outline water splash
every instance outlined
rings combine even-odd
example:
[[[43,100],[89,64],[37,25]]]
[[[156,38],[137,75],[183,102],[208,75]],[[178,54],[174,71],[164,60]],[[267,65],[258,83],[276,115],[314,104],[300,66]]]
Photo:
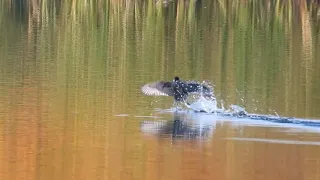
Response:
[[[222,100],[218,103],[217,99],[216,98],[213,93],[212,98],[204,97],[201,93],[198,97],[194,95],[192,96],[192,100],[188,99],[188,102],[185,102],[185,106],[197,112],[214,113],[223,113],[242,114],[247,114],[246,109],[237,105],[231,105],[228,107],[224,107],[224,103]],[[191,104],[190,102],[191,100]]]
[[[238,105],[233,104],[229,106],[225,106],[223,101],[221,100],[218,101],[214,93],[212,93],[212,97],[205,96],[201,93],[192,93],[187,98],[186,102],[182,103],[174,103],[173,107],[167,110],[171,112],[184,111],[190,109],[194,112],[199,112],[206,113],[214,115],[218,115],[220,117],[225,117],[241,119],[256,120],[261,120],[270,122],[275,123],[285,124],[300,125],[312,127],[320,127],[320,123],[319,120],[314,121],[306,120],[299,119],[291,117],[282,117],[275,111],[272,112],[273,115],[270,114],[268,115],[252,114],[247,112],[245,108]],[[204,82],[208,86],[208,82]],[[213,92],[213,88],[211,85],[212,91]]]
[[[230,109],[227,111],[234,114],[248,114],[245,109],[246,108],[241,107],[237,105],[230,105]]]
[[[179,103],[175,102],[173,106],[169,109],[164,110],[159,108],[157,111],[168,113],[185,113],[189,114],[190,109],[192,116],[197,116],[193,119],[197,119],[197,121],[202,118],[209,122],[214,122],[219,120],[226,121],[230,120],[235,124],[249,124],[252,126],[259,126],[261,125],[265,127],[267,126],[278,127],[289,127],[294,129],[298,129],[303,128],[309,131],[311,130],[316,132],[320,132],[320,120],[302,119],[295,118],[291,117],[282,117],[278,115],[276,111],[273,111],[272,114],[265,115],[248,113],[245,108],[238,105],[233,104],[229,106],[225,106],[223,100],[217,100],[216,96],[213,93],[212,97],[207,97],[200,93],[190,94],[187,99],[184,103]],[[200,111],[202,113],[196,113]]]
[[[191,104],[187,104],[185,105],[195,111],[211,113],[218,111],[224,111],[218,107],[217,102],[216,100],[212,100],[205,98],[202,96],[200,96],[198,100],[197,100]]]

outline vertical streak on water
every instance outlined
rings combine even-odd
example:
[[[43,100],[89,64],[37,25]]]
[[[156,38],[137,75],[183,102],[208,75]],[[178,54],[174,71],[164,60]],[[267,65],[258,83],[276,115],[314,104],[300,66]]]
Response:
[[[302,50],[301,59],[303,59],[306,61],[302,61],[302,66],[304,66],[305,76],[305,106],[306,112],[305,116],[309,116],[311,111],[312,111],[312,102],[311,104],[312,98],[312,84],[313,64],[314,64],[312,60],[312,32],[310,22],[309,11],[308,13],[306,2],[301,2],[300,10],[302,29]]]
[[[292,63],[292,38],[290,38],[293,34],[292,29],[292,23],[290,23],[289,17],[285,19],[284,19],[286,23],[287,21],[286,32],[286,36],[289,37],[288,39],[287,37],[287,48],[285,53],[287,54],[287,57],[284,69],[285,69],[284,76],[285,76],[284,81],[284,95],[285,107],[284,109],[285,113],[289,113],[290,112],[290,108],[289,104],[291,103],[291,97],[290,99],[291,94],[290,89],[291,91],[290,83],[292,80],[292,68],[293,70]]]
[[[221,53],[221,59],[219,59],[219,60],[221,64],[220,68],[221,74],[220,81],[221,91],[224,92],[228,92],[227,86],[225,82],[229,81],[228,80],[228,76],[227,71],[228,73],[227,65],[228,61],[227,57],[228,49],[228,36],[229,22],[229,18],[228,13],[230,8],[229,6],[229,2],[226,2],[226,11],[224,15],[224,18],[225,22],[221,23],[224,25],[221,27],[221,33],[219,42],[221,43],[221,50],[220,55]],[[227,97],[225,96],[220,97],[223,99],[227,99]]]

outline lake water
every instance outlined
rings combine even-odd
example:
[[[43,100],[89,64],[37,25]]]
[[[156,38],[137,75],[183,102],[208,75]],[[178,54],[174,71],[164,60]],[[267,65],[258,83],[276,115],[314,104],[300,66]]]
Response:
[[[143,179],[184,180],[188,179],[251,180],[287,179],[294,180],[320,180],[320,5],[315,1],[239,1],[210,0],[157,2],[144,0],[136,1],[114,1],[93,0],[85,1],[0,1],[0,180],[22,179],[27,180],[44,180]],[[185,80],[207,81],[213,85],[218,106],[223,113],[232,112],[232,107],[243,108],[250,114],[258,114],[260,118],[230,116],[208,113],[197,113],[188,108],[177,110],[172,97],[158,97],[146,96],[141,93],[141,85],[158,80],[170,81],[177,75]]]

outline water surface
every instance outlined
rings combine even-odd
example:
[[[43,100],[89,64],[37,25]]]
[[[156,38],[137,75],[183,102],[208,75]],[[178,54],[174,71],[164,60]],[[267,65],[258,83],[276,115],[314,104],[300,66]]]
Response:
[[[172,97],[149,97],[142,94],[139,88],[146,83],[158,80],[172,80],[175,75],[187,80],[205,80],[212,83],[219,107],[229,111],[231,104],[243,107],[248,113],[286,117],[307,121],[320,120],[320,73],[319,5],[316,1],[282,2],[276,0],[263,2],[247,1],[218,1],[204,0],[191,3],[180,1],[161,4],[147,1],[89,1],[85,3],[76,1],[60,2],[34,1],[26,3],[0,0],[0,111],[0,179],[8,180],[21,179],[31,180],[36,179],[56,180],[89,179],[234,179],[240,180],[256,179],[302,179],[315,180],[320,179],[320,148],[319,127],[311,125],[275,122],[256,119],[220,116],[186,110],[175,112]]]

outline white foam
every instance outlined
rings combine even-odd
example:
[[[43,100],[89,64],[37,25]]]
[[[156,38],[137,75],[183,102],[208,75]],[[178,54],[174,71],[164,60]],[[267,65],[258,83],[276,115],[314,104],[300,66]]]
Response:
[[[217,107],[217,103],[216,100],[209,100],[205,98],[202,96],[200,96],[200,98],[194,102],[192,104],[188,105],[188,107],[196,111],[204,111],[208,113],[217,112],[215,111],[220,111],[222,110]]]

